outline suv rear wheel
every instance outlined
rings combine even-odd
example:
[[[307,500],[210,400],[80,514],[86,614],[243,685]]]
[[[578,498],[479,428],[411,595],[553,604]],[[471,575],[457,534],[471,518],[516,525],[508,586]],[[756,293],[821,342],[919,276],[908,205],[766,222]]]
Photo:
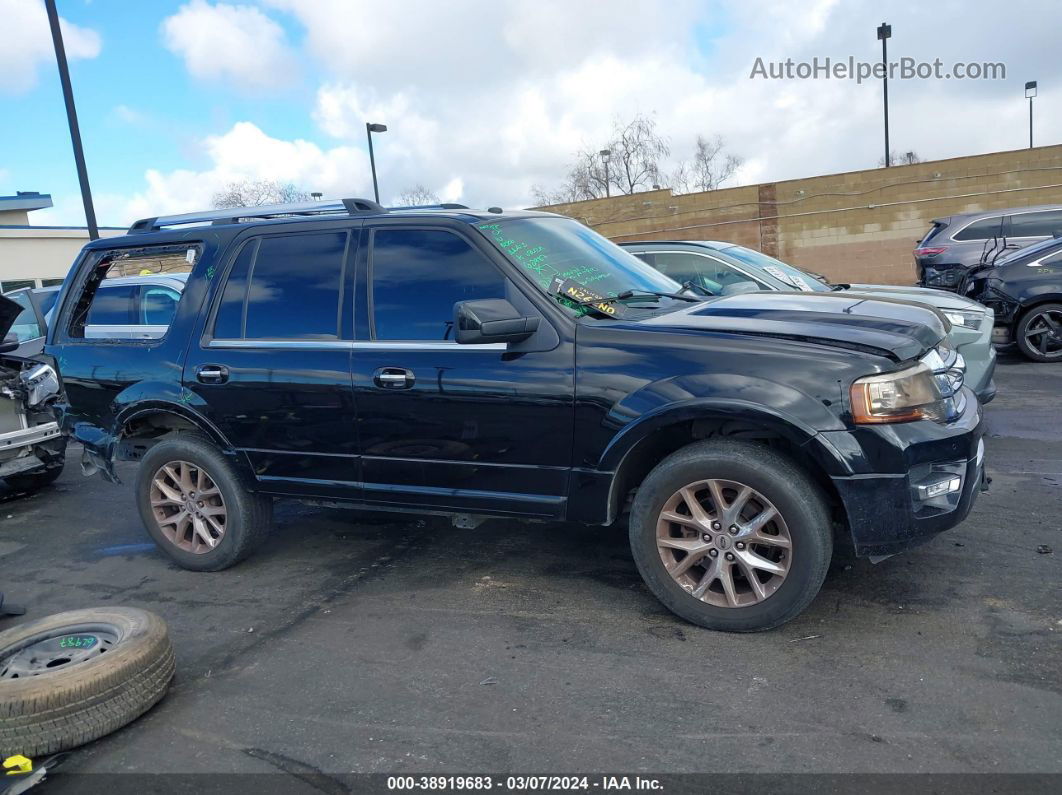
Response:
[[[1058,361],[1062,360],[1062,304],[1053,303],[1038,306],[1030,310],[1019,322],[1016,333],[1016,340],[1021,351],[1027,358],[1039,362]]]
[[[697,442],[671,455],[652,470],[638,490],[631,510],[630,539],[633,556],[646,585],[663,604],[682,618],[710,629],[745,632],[769,629],[791,620],[807,607],[821,587],[832,555],[832,532],[826,502],[818,486],[789,460],[764,445],[731,440]]]
[[[168,556],[184,568],[201,571],[217,571],[233,565],[248,556],[267,534],[271,523],[272,503],[270,498],[250,491],[237,470],[208,439],[198,434],[182,432],[175,437],[158,443],[144,455],[137,474],[136,493],[139,511],[149,535]]]

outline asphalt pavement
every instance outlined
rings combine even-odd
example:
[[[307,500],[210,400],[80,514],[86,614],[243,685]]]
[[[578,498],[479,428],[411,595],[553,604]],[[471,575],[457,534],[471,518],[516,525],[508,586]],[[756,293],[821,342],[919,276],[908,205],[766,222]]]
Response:
[[[28,617],[95,605],[125,605],[151,609],[168,621],[178,660],[178,675],[165,701],[132,725],[72,754],[64,768],[73,772],[446,773],[495,772],[1062,772],[1062,366],[1038,365],[1005,355],[998,368],[999,398],[988,407],[987,463],[994,482],[964,524],[917,549],[879,564],[836,565],[810,610],[780,630],[752,635],[717,634],[685,623],[665,611],[642,586],[627,548],[625,529],[492,520],[473,530],[453,528],[443,519],[278,504],[273,536],[253,558],[229,571],[203,575],[172,566],[149,542],[133,506],[131,465],[122,465],[123,486],[83,477],[73,459],[55,486],[30,497],[0,491],[0,589],[29,607]]]

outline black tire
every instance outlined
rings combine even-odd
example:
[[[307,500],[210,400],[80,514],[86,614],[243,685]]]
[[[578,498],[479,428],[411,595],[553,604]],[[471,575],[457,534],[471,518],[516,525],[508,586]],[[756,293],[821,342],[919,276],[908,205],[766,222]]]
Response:
[[[54,465],[35,472],[8,476],[5,480],[9,488],[14,491],[32,493],[44,488],[57,480],[62,473],[65,459]]]
[[[143,610],[128,608],[96,608],[59,613],[0,632],[0,759],[17,753],[33,758],[76,747],[114,731],[142,715],[163,697],[174,675],[175,660],[165,623],[158,616]],[[115,630],[115,641],[106,650],[80,662],[10,679],[12,656],[36,639],[102,626]]]
[[[1050,303],[1037,306],[1029,310],[1018,323],[1015,335],[1018,348],[1025,357],[1035,362],[1055,362],[1062,361],[1062,345],[1056,350],[1052,350],[1046,355],[1031,344],[1026,337],[1030,325],[1042,318],[1047,312],[1056,313],[1062,316],[1062,304],[1056,303]]]
[[[232,463],[204,436],[191,432],[183,432],[152,446],[141,460],[135,485],[138,508],[147,532],[163,552],[184,569],[199,571],[218,571],[234,565],[250,555],[269,533],[272,514],[272,500],[267,496],[251,491],[245,479]],[[214,548],[200,553],[186,551],[167,538],[154,515],[150,496],[153,478],[162,467],[173,462],[187,462],[203,470],[219,489],[226,511],[224,533]]]
[[[652,470],[638,489],[631,509],[630,540],[633,558],[649,590],[671,611],[688,621],[710,629],[738,632],[769,630],[794,618],[810,604],[824,581],[832,555],[832,529],[825,497],[811,478],[787,458],[764,445],[750,442],[721,439],[694,443],[674,453]],[[688,592],[667,572],[657,545],[656,531],[659,514],[670,497],[688,484],[709,479],[732,480],[749,486],[767,498],[784,518],[792,544],[788,560],[788,573],[774,592],[758,603],[733,607],[711,605]]]

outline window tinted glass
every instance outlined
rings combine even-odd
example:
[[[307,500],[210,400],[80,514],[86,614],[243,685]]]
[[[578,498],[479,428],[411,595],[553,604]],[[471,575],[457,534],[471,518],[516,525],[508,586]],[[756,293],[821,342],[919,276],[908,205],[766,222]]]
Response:
[[[220,339],[238,339],[243,337],[243,315],[248,273],[258,244],[253,240],[244,244],[230,270],[226,284],[216,315],[213,337]]]
[[[252,270],[247,296],[245,338],[301,339],[337,339],[339,335],[339,305],[347,231],[270,237],[261,239]]]
[[[744,282],[753,282],[757,287],[761,286],[754,279],[726,264],[711,257],[685,252],[655,253],[655,264],[656,268],[680,284],[689,281],[718,296],[726,286]]]
[[[108,286],[104,284],[97,291],[90,306],[87,321],[87,325],[131,325],[137,322],[133,309],[133,298],[137,288],[133,285]]]
[[[28,295],[24,293],[7,296],[7,297],[24,308],[15,319],[8,333],[16,336],[19,342],[35,339],[44,335],[38,323]]]
[[[1052,237],[1057,233],[1062,231],[1062,213],[1052,211],[1015,214],[1010,217],[1010,224],[1009,237]]]
[[[140,311],[140,322],[146,325],[167,326],[172,322],[181,294],[171,288],[158,286],[151,286],[142,288]]]
[[[1001,235],[1002,217],[993,217],[974,222],[958,233],[954,235],[954,240],[986,240]]]
[[[441,230],[379,229],[374,232],[371,256],[372,292],[376,340],[452,340],[453,306],[458,301],[505,297],[504,277],[488,260],[457,235]]]

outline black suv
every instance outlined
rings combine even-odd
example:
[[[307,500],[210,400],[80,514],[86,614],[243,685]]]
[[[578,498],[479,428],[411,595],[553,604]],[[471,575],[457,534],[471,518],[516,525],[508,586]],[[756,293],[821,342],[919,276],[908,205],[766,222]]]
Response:
[[[84,465],[113,480],[115,459],[140,461],[136,487],[139,510],[150,535],[174,561],[192,570],[220,570],[244,558],[267,533],[273,497],[349,502],[371,508],[447,514],[464,527],[490,516],[610,524],[628,513],[632,554],[649,589],[676,614],[706,627],[744,631],[771,628],[796,616],[819,591],[836,542],[872,558],[887,556],[955,525],[967,515],[983,478],[981,408],[962,382],[961,358],[946,347],[944,320],[928,307],[835,294],[754,293],[703,300],[575,220],[537,212],[475,211],[453,206],[389,210],[364,199],[145,218],[123,236],[89,243],[66,281],[45,349],[58,359],[65,389],[61,427],[84,446]],[[167,333],[159,339],[90,339],[83,332],[98,286],[112,268],[136,272],[138,260],[188,262],[187,284]]]

